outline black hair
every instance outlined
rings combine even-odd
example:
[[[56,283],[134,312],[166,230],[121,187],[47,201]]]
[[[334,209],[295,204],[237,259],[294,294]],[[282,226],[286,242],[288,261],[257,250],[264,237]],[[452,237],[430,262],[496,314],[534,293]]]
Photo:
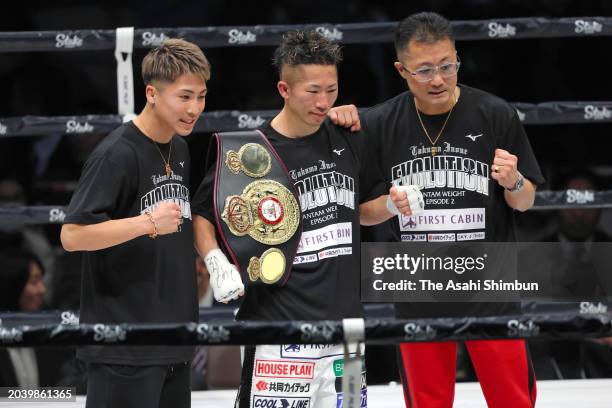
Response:
[[[30,265],[32,262],[36,263],[44,275],[44,269],[39,259],[31,252],[17,248],[6,249],[0,251],[0,311],[15,311],[19,310],[19,299],[24,288],[30,278]]]
[[[277,69],[280,76],[283,66],[293,66],[310,64],[321,65],[337,65],[342,59],[341,47],[326,38],[321,34],[315,31],[292,30],[285,34],[281,43],[275,51],[273,58],[273,64]]]
[[[395,31],[395,48],[398,56],[403,52],[411,40],[421,43],[434,43],[448,38],[454,46],[455,39],[450,21],[438,14],[433,12],[420,12],[407,17],[400,22]]]

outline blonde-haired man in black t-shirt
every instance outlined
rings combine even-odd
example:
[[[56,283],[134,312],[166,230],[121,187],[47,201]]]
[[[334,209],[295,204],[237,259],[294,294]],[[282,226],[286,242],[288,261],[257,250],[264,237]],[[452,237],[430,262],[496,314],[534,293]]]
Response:
[[[146,106],[136,118],[113,131],[97,146],[85,163],[81,177],[70,203],[61,233],[62,246],[69,251],[85,251],[83,266],[80,322],[97,324],[184,322],[198,320],[196,280],[189,192],[189,155],[186,142],[179,136],[189,136],[204,108],[210,69],[209,63],[199,47],[184,40],[170,39],[148,53],[142,64],[142,74],[145,85]],[[87,407],[190,407],[190,361],[193,355],[193,347],[142,346],[87,346],[79,349],[76,355],[87,363],[88,371]]]

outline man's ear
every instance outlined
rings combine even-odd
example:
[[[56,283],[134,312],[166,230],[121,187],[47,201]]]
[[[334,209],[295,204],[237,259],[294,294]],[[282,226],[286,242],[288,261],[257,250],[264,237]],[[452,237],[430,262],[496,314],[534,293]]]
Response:
[[[404,67],[399,61],[395,61],[394,64],[394,66],[397,71],[401,77],[405,79],[406,77],[404,76],[408,73],[407,72]]]
[[[287,99],[289,96],[288,94],[289,90],[289,86],[287,82],[286,81],[280,80],[277,84],[277,89],[279,93],[283,99]]]
[[[155,105],[155,99],[158,92],[156,88],[152,84],[148,84],[145,88],[145,93],[148,104]]]

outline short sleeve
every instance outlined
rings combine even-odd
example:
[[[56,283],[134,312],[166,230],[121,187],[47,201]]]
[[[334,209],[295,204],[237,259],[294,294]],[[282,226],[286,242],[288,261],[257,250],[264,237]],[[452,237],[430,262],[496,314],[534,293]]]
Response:
[[[507,115],[507,124],[504,129],[500,129],[505,136],[502,142],[502,148],[514,155],[518,157],[518,169],[524,177],[531,181],[536,186],[542,185],[545,181],[540,168],[525,131],[515,110],[508,106],[508,110],[505,114]]]
[[[113,219],[113,215],[117,207],[122,190],[125,186],[126,182],[117,168],[107,157],[101,156],[92,156],[87,161],[84,166],[83,170],[76,189],[69,204],[64,222],[66,224],[95,224]]]

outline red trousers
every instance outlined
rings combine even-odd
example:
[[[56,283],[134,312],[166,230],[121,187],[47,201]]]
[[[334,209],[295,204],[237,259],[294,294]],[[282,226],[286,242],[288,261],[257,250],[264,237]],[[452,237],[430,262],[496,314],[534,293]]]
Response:
[[[465,343],[489,408],[531,408],[535,406],[536,394],[535,376],[524,340],[470,340]],[[400,343],[400,371],[407,408],[453,408],[456,374],[456,342],[430,342],[428,343]]]

